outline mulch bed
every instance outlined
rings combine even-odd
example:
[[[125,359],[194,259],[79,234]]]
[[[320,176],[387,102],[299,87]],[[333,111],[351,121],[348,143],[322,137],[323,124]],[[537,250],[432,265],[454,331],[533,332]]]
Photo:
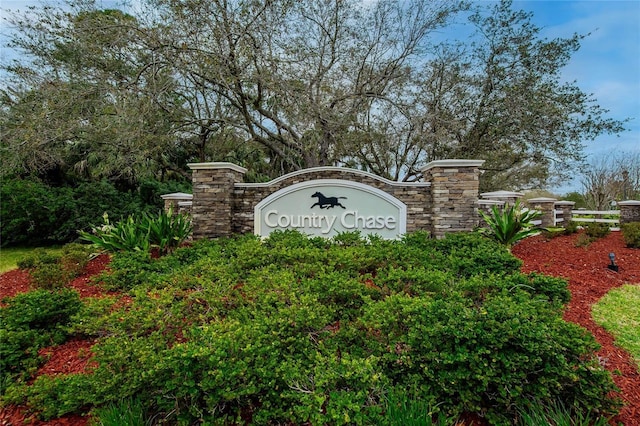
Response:
[[[592,332],[602,347],[597,354],[608,370],[614,372],[613,378],[620,391],[619,395],[625,404],[620,414],[613,419],[612,424],[621,424],[625,426],[640,426],[640,373],[627,353],[615,345],[612,337],[601,327],[594,323],[591,317],[591,306],[610,290],[625,284],[640,284],[640,250],[626,248],[619,232],[614,233],[585,247],[576,247],[577,235],[556,237],[552,239],[539,236],[526,239],[513,248],[513,254],[524,261],[523,272],[536,272],[567,278],[572,297],[564,316],[566,320],[579,324]],[[49,359],[35,375],[80,373],[90,371],[93,366],[89,355],[91,346],[96,342],[74,339],[58,347],[46,348],[40,352]],[[39,421],[24,408],[11,406],[0,409],[0,426],[15,426],[27,424],[38,426],[64,426],[71,425],[84,426],[88,424],[88,418],[74,415],[46,422]],[[71,286],[80,292],[81,297],[103,297],[105,292],[89,283],[89,278],[106,268],[109,260],[107,256],[100,256],[89,263],[86,273],[72,282]],[[0,298],[29,291],[29,274],[23,271],[15,270],[0,275]],[[614,272],[607,268],[609,252],[615,253],[620,272]]]
[[[539,236],[529,238],[516,245],[512,250],[514,255],[523,260],[523,272],[536,272],[567,278],[572,297],[564,315],[565,320],[576,323],[589,330],[600,344],[601,348],[597,354],[608,370],[613,372],[612,376],[620,391],[619,395],[625,404],[619,415],[613,419],[613,424],[621,424],[625,426],[640,426],[640,372],[627,352],[615,345],[612,336],[591,319],[591,306],[612,289],[627,284],[640,285],[640,249],[626,248],[620,231],[611,234],[584,247],[575,247],[578,235],[564,236],[549,239]],[[608,256],[612,251],[615,255],[615,262],[619,267],[619,273],[606,268],[610,262]]]

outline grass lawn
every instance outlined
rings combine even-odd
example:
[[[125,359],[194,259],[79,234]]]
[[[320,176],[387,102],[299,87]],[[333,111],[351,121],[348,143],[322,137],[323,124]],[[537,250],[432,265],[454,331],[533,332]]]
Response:
[[[4,248],[0,249],[0,273],[3,273],[13,269],[17,268],[17,262],[32,253],[36,248],[32,247],[13,247],[11,248]],[[57,252],[62,249],[58,247],[50,247],[46,249],[48,251]]]
[[[616,344],[628,351],[640,368],[640,284],[632,285],[629,284],[613,290],[606,294],[598,303],[593,306],[592,311],[594,320],[614,336]]]

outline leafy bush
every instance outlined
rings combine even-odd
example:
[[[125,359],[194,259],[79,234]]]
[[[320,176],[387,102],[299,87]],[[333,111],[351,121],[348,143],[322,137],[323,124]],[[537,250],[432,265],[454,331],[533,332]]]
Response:
[[[185,185],[179,182],[146,182],[140,185],[139,191],[118,189],[113,183],[105,181],[75,183],[71,186],[50,186],[40,181],[16,178],[8,178],[3,180],[0,190],[0,220],[2,224],[0,231],[2,245],[30,245],[63,244],[77,239],[79,229],[85,229],[89,224],[99,222],[105,211],[115,221],[124,219],[133,212],[155,212],[164,205],[159,195],[185,189]]]
[[[566,235],[570,235],[574,234],[579,231],[578,230],[579,227],[578,222],[573,221],[569,221],[565,226],[564,230],[564,234]]]
[[[116,253],[109,272],[101,278],[114,288],[127,288],[131,301],[124,304],[111,297],[86,303],[72,316],[68,331],[101,338],[92,349],[98,367],[90,374],[38,378],[32,385],[11,386],[4,399],[28,404],[47,418],[107,405],[137,396],[145,410],[173,424],[391,424],[419,416],[415,410],[430,409],[428,418],[436,422],[468,412],[478,412],[495,424],[510,424],[533,399],[545,407],[561,399],[581,413],[611,413],[617,404],[606,396],[614,388],[610,376],[594,358],[595,340],[583,329],[562,320],[562,306],[569,299],[565,281],[538,275],[521,275],[518,270],[520,264],[502,245],[475,234],[462,234],[435,241],[423,233],[407,235],[400,242],[343,235],[336,241],[309,239],[291,231],[274,234],[263,241],[253,235],[198,242],[155,260],[145,253]]]
[[[79,244],[68,244],[63,247],[60,253],[53,253],[41,248],[34,250],[33,253],[17,262],[18,268],[29,270],[32,284],[35,288],[48,289],[53,289],[62,287],[68,284],[69,281],[81,274],[89,260],[90,255],[88,246]]]
[[[120,426],[124,425],[131,426],[145,426],[148,424],[145,419],[144,409],[139,398],[128,398],[121,401],[110,403],[94,410],[93,414],[96,418],[96,426]]]
[[[17,262],[17,266],[21,269],[27,270],[32,269],[40,265],[45,265],[56,264],[60,260],[61,256],[60,254],[50,252],[45,249],[41,248],[36,248],[33,252]]]
[[[585,230],[585,234],[592,239],[596,239],[606,237],[610,232],[610,228],[608,224],[604,223],[595,222],[591,222],[586,225]]]
[[[517,242],[529,236],[540,232],[531,222],[541,216],[540,212],[524,209],[518,200],[514,204],[505,206],[501,209],[496,206],[492,206],[490,214],[480,211],[482,217],[489,227],[488,235],[509,249]]]
[[[71,316],[78,312],[80,305],[79,296],[77,292],[67,289],[55,291],[37,290],[10,298],[3,301],[7,306],[0,309],[0,383],[3,391],[10,381],[25,379],[30,372],[36,368],[40,361],[38,354],[40,348],[64,342],[67,334],[64,327],[69,323]]]
[[[622,225],[621,229],[623,237],[627,247],[636,248],[640,248],[640,222],[633,222],[631,223],[626,223]]]

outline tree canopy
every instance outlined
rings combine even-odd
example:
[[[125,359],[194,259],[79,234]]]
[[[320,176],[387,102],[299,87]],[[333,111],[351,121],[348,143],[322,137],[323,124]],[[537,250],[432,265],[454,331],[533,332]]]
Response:
[[[3,174],[45,174],[55,171],[89,177],[138,181],[142,178],[186,174],[186,162],[231,160],[251,169],[256,180],[312,166],[343,165],[367,170],[395,180],[418,180],[421,167],[430,161],[446,158],[486,159],[482,189],[520,189],[548,183],[582,160],[582,143],[601,134],[622,132],[624,123],[607,117],[605,110],[575,82],[563,82],[560,72],[586,35],[549,40],[542,38],[529,13],[514,10],[510,0],[487,4],[445,0],[416,1],[299,0],[143,0],[136,11],[102,10],[94,0],[79,0],[60,8],[35,8],[8,17],[17,31],[10,44],[23,54],[5,67],[1,103]],[[443,39],[442,32],[455,23],[462,29],[459,37]]]

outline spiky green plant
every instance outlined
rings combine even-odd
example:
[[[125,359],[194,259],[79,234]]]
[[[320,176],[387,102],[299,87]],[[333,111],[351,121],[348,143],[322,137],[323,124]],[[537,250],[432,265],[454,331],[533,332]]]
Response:
[[[158,248],[161,253],[165,253],[178,246],[190,235],[192,227],[189,217],[181,214],[173,214],[171,210],[167,212],[161,211],[157,217],[145,214],[137,218],[130,216],[126,219],[113,224],[109,221],[108,214],[103,215],[104,223],[101,227],[92,227],[92,232],[79,231],[81,239],[88,241],[98,248],[109,252],[126,251],[140,251],[147,252],[153,247]]]
[[[505,245],[509,251],[515,243],[529,236],[538,234],[542,229],[536,228],[533,222],[542,215],[539,211],[524,209],[520,202],[516,201],[513,205],[508,205],[501,209],[495,206],[492,207],[490,214],[481,211],[480,214],[489,227],[483,232],[501,244]]]
[[[148,229],[141,229],[138,222],[131,215],[126,219],[115,223],[111,223],[106,212],[103,216],[104,224],[101,226],[93,226],[91,232],[79,231],[80,238],[91,243],[96,247],[101,250],[112,252],[123,251],[149,251],[150,246]]]
[[[152,246],[158,248],[161,253],[166,253],[177,247],[188,238],[192,230],[191,220],[188,216],[181,214],[174,214],[171,208],[167,211],[161,210],[156,217],[145,214],[141,220],[141,228],[148,230],[149,239]]]

